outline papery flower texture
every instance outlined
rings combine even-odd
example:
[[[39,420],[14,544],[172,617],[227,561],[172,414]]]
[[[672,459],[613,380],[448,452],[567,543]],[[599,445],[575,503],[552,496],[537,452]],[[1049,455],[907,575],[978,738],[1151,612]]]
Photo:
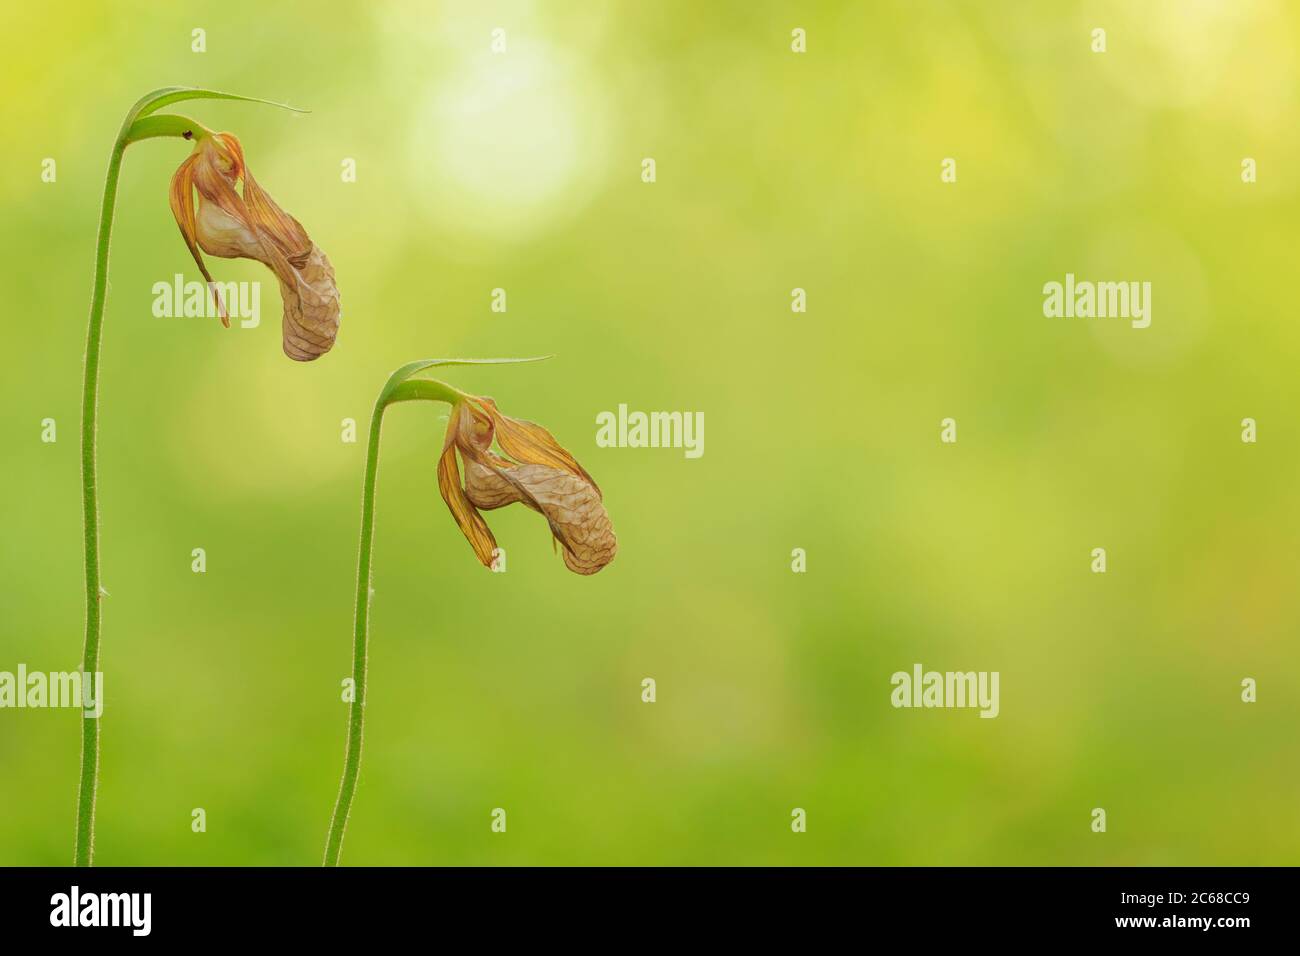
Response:
[[[592,575],[614,560],[618,542],[595,481],[543,426],[501,414],[491,398],[467,396],[453,405],[437,473],[440,492],[480,561],[491,568],[497,543],[480,512],[521,503],[545,517],[567,567],[578,574]],[[457,461],[458,455],[464,466],[463,483]],[[491,451],[494,439],[504,455]]]
[[[172,176],[170,192],[170,206],[187,245],[214,296],[224,325],[229,326],[229,318],[219,291],[203,261],[202,252],[221,258],[243,258],[257,260],[273,270],[279,281],[283,305],[283,350],[290,359],[309,362],[328,352],[335,341],[340,321],[339,295],[331,263],[297,220],[283,211],[258,184],[248,168],[240,141],[232,134],[195,129],[195,149]]]

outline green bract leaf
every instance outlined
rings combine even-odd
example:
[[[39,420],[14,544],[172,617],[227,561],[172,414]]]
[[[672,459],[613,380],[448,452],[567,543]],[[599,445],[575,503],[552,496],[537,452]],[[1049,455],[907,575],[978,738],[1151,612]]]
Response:
[[[445,366],[512,364],[530,363],[550,359],[550,355],[521,358],[505,358],[471,359],[459,358],[422,360],[408,363],[393,372],[381,392],[380,398],[381,404],[391,400],[397,387],[419,373],[431,368]]]
[[[160,88],[148,94],[136,104],[135,118],[145,117],[170,104],[197,99],[216,99],[255,103],[273,106],[295,112],[304,113],[309,111],[278,102],[269,100],[201,88],[181,87]]]
[[[126,115],[118,137],[118,145],[121,150],[128,143],[143,139],[162,136],[182,136],[186,128],[202,130],[204,135],[210,132],[205,127],[181,117],[152,117],[158,110],[170,104],[197,99],[214,99],[263,104],[301,113],[309,111],[273,101],[200,88],[182,87],[167,87],[153,90],[136,101]]]

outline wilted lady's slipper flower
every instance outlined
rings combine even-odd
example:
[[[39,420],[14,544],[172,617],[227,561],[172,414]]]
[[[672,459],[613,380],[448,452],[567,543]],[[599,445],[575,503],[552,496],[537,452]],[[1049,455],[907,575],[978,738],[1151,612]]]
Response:
[[[101,206],[83,371],[81,455],[86,615],[81,670],[85,674],[100,673],[103,598],[107,596],[100,577],[98,481],[96,455],[100,361],[108,281],[113,215],[124,157],[132,144],[166,137],[195,141],[195,150],[175,174],[171,183],[170,204],[184,237],[217,302],[224,324],[230,324],[223,302],[202,261],[199,247],[217,256],[254,258],[269,265],[280,279],[285,304],[284,349],[291,357],[304,360],[317,357],[331,347],[338,325],[338,297],[330,265],[297,222],[281,211],[248,175],[238,141],[228,134],[215,134],[188,116],[159,111],[178,103],[197,100],[221,100],[293,108],[266,100],[203,88],[172,86],[154,89],[137,100],[126,113],[110,154]],[[83,718],[74,859],[78,866],[90,866],[94,858],[95,813],[99,774],[100,736],[98,715],[86,713]],[[193,189],[198,188],[201,202],[196,216]]]
[[[257,183],[247,167],[239,140],[232,134],[200,131],[193,152],[178,169],[171,180],[170,204],[182,234],[217,303],[223,324],[230,325],[226,309],[199,250],[218,257],[255,259],[268,267],[278,276],[283,304],[283,350],[288,357],[300,361],[311,361],[331,350],[340,321],[339,296],[331,263],[296,219],[285,213]],[[192,194],[197,188],[199,199],[196,213]]]
[[[519,501],[544,516],[562,549],[567,568],[583,575],[594,574],[614,559],[618,544],[595,481],[543,426],[501,415],[492,399],[468,397],[453,405],[443,451],[437,468],[439,490],[482,564],[491,568],[496,541],[478,510],[493,510]],[[457,463],[457,452],[466,469],[463,486]],[[494,438],[505,456],[491,451]]]
[[[569,570],[591,576],[613,560],[618,544],[595,481],[543,426],[501,415],[492,399],[472,395],[423,374],[438,366],[507,365],[538,361],[542,357],[509,359],[430,359],[407,363],[392,373],[376,400],[368,443],[363,485],[353,638],[353,687],[343,771],[326,843],[324,865],[338,865],[359,774],[364,733],[375,520],[375,499],[384,411],[395,403],[426,401],[450,405],[449,423],[437,470],[439,490],[482,565],[496,569],[497,544],[480,512],[520,502],[544,516]]]

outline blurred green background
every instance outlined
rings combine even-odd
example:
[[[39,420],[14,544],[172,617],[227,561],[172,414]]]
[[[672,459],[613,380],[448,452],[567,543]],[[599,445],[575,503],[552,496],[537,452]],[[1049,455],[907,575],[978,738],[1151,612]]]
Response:
[[[174,140],[131,146],[121,180],[104,339],[100,433],[105,686],[98,864],[318,864],[342,765],[365,420],[387,372],[414,357],[556,354],[543,365],[447,371],[446,379],[550,428],[600,480],[621,544],[616,563],[592,579],[566,572],[539,518],[516,507],[488,517],[509,558],[504,576],[480,568],[438,496],[433,473],[445,423],[432,405],[390,413],[380,477],[367,742],[343,861],[362,864],[1285,864],[1300,852],[1300,646],[1296,248],[1300,12],[1284,2],[1026,3],[267,3],[8,3],[0,14],[3,155],[0,669],[75,670],[82,646],[79,390],[100,192],[109,149],[125,110],[149,88],[201,85],[302,104],[307,116],[243,104],[191,103],[182,111],[241,138],[253,174],[333,259],[345,314],[335,351],[307,366],[281,355],[276,283],[258,263],[208,259],[217,279],[263,282],[262,327],[223,330],[215,320],[153,318],[153,282],[199,278],[167,208],[168,179],[188,149]],[[69,710],[0,710],[0,864],[66,864],[72,859],[80,716]],[[889,675],[912,666],[1001,671],[1001,715],[891,709]],[[1153,325],[1043,318],[1041,287],[1065,275],[1153,282]],[[595,447],[595,414],[618,407],[705,412],[706,453]],[[1089,573],[1091,548],[1108,548],[1109,573]],[[1259,703],[1240,702],[1241,678],[1259,681]],[[951,415],[960,441],[942,446],[938,423]],[[958,183],[940,184],[942,158],[957,158]],[[1245,416],[1259,421],[1258,445],[1239,441]],[[342,418],[361,423],[358,444],[340,441]],[[1090,832],[1091,808],[1108,810],[1108,833]],[[808,313],[790,313],[793,287],[808,290]],[[808,833],[791,833],[791,808],[807,809]],[[490,832],[492,808],[508,810],[508,833]],[[190,572],[192,548],[207,549],[208,573]],[[790,572],[793,547],[807,549],[808,573]],[[808,53],[790,52],[792,28],[807,30]],[[1245,156],[1258,160],[1259,182],[1240,182]],[[657,183],[640,182],[642,158],[657,159]],[[642,678],[657,679],[658,702],[641,703]],[[489,311],[495,287],[508,290],[508,313]],[[1092,28],[1107,29],[1108,52],[1090,51]],[[207,810],[207,833],[190,832],[193,807]],[[58,443],[40,442],[45,417],[57,419]],[[57,160],[57,183],[40,181],[43,158]],[[206,53],[191,52],[191,29],[206,29]]]

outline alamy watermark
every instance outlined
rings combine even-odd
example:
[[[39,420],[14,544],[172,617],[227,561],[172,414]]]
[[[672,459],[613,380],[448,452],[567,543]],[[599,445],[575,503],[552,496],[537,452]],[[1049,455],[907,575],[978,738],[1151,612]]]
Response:
[[[1151,325],[1151,282],[1125,281],[1076,281],[1074,273],[1067,273],[1064,282],[1050,281],[1043,286],[1043,315],[1050,318],[1130,318],[1132,328],[1144,329]]]
[[[81,892],[79,885],[73,885],[68,893],[56,893],[51,898],[50,925],[54,927],[129,927],[135,937],[149,936],[151,931],[151,892],[109,893]]]
[[[617,412],[603,411],[597,414],[595,421],[597,426],[596,445],[602,448],[682,448],[686,458],[700,458],[704,452],[704,412],[657,411],[653,412],[629,411],[627,404],[619,404]]]
[[[891,705],[896,708],[980,708],[980,718],[997,718],[1000,709],[999,698],[1000,671],[953,672],[924,671],[920,663],[915,663],[911,673],[903,671],[895,672],[891,678]]]
[[[103,713],[103,673],[97,671],[91,680],[84,679],[85,675],[80,670],[71,672],[28,672],[26,665],[19,663],[16,672],[0,671],[0,708],[81,708],[86,717],[98,719]]]
[[[218,301],[223,302],[230,317],[239,319],[241,328],[249,329],[258,327],[260,319],[261,282],[255,281],[202,283],[198,281],[185,282],[183,274],[175,274],[172,282],[158,281],[151,286],[154,297],[151,314],[159,318],[201,317],[214,318],[221,316]]]

